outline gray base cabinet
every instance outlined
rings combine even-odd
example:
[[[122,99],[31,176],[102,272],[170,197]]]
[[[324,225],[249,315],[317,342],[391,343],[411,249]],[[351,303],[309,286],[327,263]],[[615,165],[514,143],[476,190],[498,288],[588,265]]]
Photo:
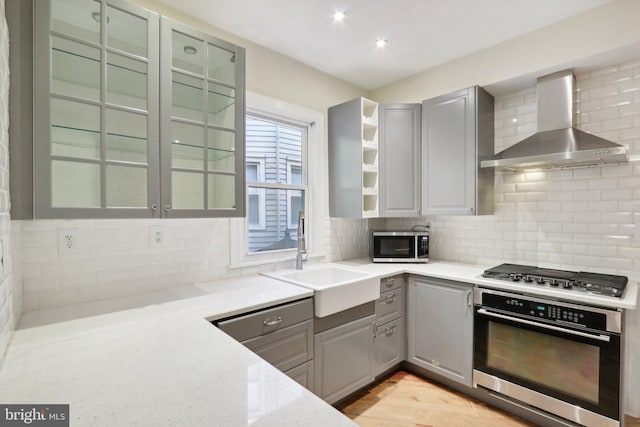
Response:
[[[405,337],[404,318],[398,318],[398,319],[377,327],[374,339],[375,362],[375,375],[378,375],[400,363],[404,360]]]
[[[311,391],[314,389],[313,367],[314,347],[314,336],[313,305],[312,298],[302,300],[228,319],[221,319],[212,323],[265,360]]]
[[[309,390],[314,391],[314,365],[313,360],[309,360],[308,362],[286,371],[284,373],[304,387]]]
[[[470,387],[472,386],[473,314],[472,285],[441,279],[410,277],[408,291],[408,351],[407,360],[416,365]]]
[[[375,380],[372,374],[373,358],[372,346],[373,328],[376,315],[369,315],[315,335],[315,360],[315,394],[329,403],[333,403]]]
[[[375,313],[376,317],[376,326],[374,338],[374,375],[378,375],[400,363],[405,359],[406,338],[405,329],[405,279],[403,275],[381,279],[380,286],[381,297],[376,301]]]

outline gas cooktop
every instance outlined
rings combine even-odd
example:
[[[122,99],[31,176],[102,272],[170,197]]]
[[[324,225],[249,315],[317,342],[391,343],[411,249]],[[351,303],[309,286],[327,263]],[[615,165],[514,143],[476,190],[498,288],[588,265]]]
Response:
[[[495,267],[485,270],[482,277],[520,283],[535,286],[555,288],[571,291],[588,293],[619,298],[623,295],[628,279],[624,276],[550,269],[533,266],[514,264],[502,264]]]

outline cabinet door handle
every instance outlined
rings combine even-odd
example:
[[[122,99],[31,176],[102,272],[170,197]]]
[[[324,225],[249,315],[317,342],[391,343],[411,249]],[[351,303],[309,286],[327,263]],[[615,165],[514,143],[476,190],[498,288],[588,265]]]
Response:
[[[283,320],[281,316],[278,316],[276,319],[272,320],[265,319],[263,322],[263,325],[268,327],[275,326],[276,326],[282,322]]]
[[[467,307],[471,307],[472,305],[472,299],[471,297],[473,292],[472,290],[468,290],[466,296]]]
[[[393,303],[396,295],[397,294],[393,293],[391,294],[386,296],[384,300],[385,305],[386,304],[390,304]]]
[[[395,280],[394,278],[388,278],[385,280],[385,284],[387,288],[391,288],[394,284]]]
[[[151,207],[152,211],[156,211],[158,208],[158,207],[157,203],[155,203],[151,205]]]

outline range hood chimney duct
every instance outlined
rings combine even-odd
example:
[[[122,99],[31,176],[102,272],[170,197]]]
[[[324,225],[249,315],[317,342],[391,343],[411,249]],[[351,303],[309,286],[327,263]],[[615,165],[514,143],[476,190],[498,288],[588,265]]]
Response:
[[[542,77],[537,79],[537,133],[519,142],[488,159],[481,161],[481,168],[492,167],[509,170],[553,168],[582,166],[613,163],[623,163],[628,161],[625,147],[621,145],[574,128],[575,118],[574,108],[575,80],[572,70],[568,69]]]

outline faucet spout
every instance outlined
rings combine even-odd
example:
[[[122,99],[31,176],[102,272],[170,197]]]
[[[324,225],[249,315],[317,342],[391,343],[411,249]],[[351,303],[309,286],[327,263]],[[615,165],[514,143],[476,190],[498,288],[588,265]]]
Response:
[[[298,245],[296,259],[296,270],[302,270],[302,264],[306,259],[305,255],[307,254],[306,248],[305,235],[305,215],[303,210],[300,210],[298,214],[298,222],[297,237]]]

